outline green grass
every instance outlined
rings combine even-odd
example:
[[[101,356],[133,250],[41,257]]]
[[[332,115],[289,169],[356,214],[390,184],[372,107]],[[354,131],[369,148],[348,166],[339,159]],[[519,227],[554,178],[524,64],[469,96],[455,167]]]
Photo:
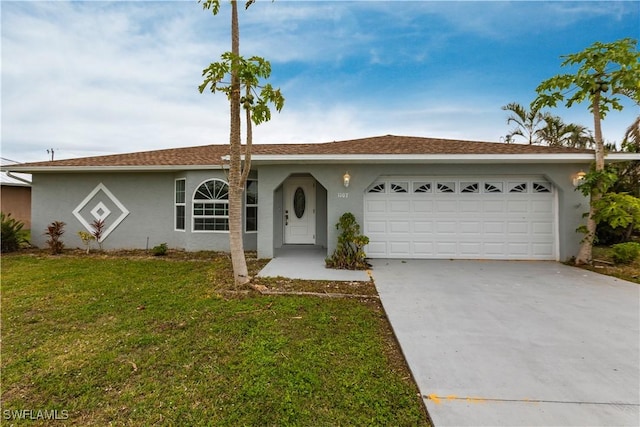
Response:
[[[251,294],[241,297],[221,297],[214,289],[230,271],[225,256],[214,260],[87,256],[51,256],[35,254],[2,256],[2,419],[8,410],[67,410],[66,425],[204,425],[243,426],[428,425],[420,399],[378,303],[353,299],[326,299],[288,296],[268,297]],[[24,425],[51,425],[51,421],[28,422]]]
[[[582,267],[603,274],[615,277],[640,284],[640,258],[637,259],[629,264],[614,264],[613,251],[610,247],[594,247],[593,250],[594,266],[584,266]],[[609,262],[605,264],[598,262],[600,260]]]

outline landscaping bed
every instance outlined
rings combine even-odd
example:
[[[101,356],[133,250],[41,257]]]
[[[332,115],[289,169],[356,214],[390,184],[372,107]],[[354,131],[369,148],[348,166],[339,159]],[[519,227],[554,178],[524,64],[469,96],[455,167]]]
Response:
[[[640,284],[640,259],[637,259],[629,264],[615,264],[613,256],[613,250],[609,247],[593,247],[593,265],[589,266],[582,266],[583,268],[603,274],[615,277]]]

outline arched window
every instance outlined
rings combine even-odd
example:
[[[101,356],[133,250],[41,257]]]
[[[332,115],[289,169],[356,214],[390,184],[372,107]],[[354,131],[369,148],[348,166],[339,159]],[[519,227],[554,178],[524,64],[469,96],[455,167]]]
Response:
[[[194,193],[193,200],[193,231],[229,231],[229,203],[228,184],[221,180],[213,179],[204,182],[198,187]]]

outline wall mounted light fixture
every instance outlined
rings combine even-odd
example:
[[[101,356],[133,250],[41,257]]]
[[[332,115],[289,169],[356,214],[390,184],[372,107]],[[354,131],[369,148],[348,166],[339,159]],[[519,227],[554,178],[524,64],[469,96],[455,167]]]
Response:
[[[343,183],[344,187],[349,187],[351,177],[347,171],[343,176]]]
[[[576,187],[580,185],[584,180],[586,175],[586,173],[582,171],[581,171],[574,175],[573,179],[573,183],[574,187]]]

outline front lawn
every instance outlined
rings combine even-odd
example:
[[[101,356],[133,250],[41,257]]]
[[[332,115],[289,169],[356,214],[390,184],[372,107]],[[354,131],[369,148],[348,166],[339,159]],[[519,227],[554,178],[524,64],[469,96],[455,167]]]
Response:
[[[31,410],[31,418],[57,409],[58,425],[221,425],[225,426],[348,425],[428,425],[422,404],[378,300],[347,298],[342,299],[294,296],[262,296],[252,292],[239,295],[220,292],[230,278],[228,261],[225,255],[164,258],[73,254],[56,257],[38,253],[2,256],[2,417],[8,423],[17,423],[12,411]],[[56,421],[40,420],[27,425],[56,425]],[[250,268],[255,273],[261,263],[253,260]],[[326,283],[317,287],[327,290]]]

